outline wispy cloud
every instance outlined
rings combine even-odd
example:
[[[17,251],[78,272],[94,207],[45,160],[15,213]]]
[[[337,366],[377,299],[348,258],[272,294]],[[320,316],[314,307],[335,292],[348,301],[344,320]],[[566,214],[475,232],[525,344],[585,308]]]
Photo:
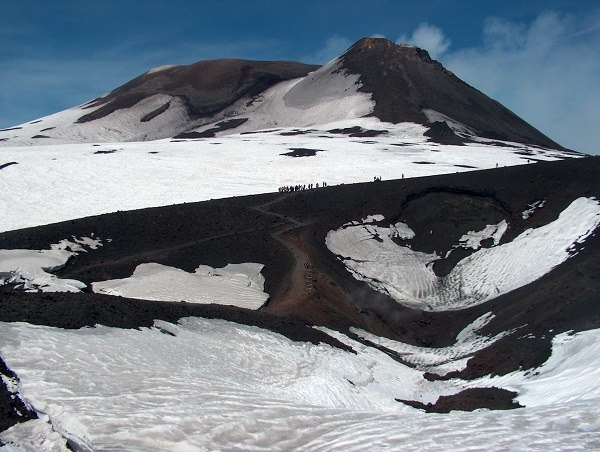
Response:
[[[600,59],[597,52],[600,47],[600,8],[585,18],[559,14],[555,12],[545,12],[529,23],[517,23],[494,17],[487,18],[483,24],[481,45],[453,50],[450,46],[450,41],[438,27],[424,23],[418,26],[410,36],[403,35],[400,40],[423,47],[459,77],[503,104],[547,135],[564,146],[589,153],[600,154]]]
[[[450,47],[451,42],[444,34],[441,29],[433,25],[423,22],[415,29],[411,36],[403,35],[396,40],[396,43],[412,44],[427,50],[433,59],[438,58]]]
[[[444,55],[442,60],[447,67],[463,79],[502,103],[553,139],[566,146],[589,153],[600,154],[600,76],[600,59],[597,52],[600,47],[600,29],[589,24],[591,17],[582,19],[546,11],[529,24],[515,23],[496,18],[486,20],[483,30],[483,46],[459,50]],[[594,15],[600,18],[600,9]]]

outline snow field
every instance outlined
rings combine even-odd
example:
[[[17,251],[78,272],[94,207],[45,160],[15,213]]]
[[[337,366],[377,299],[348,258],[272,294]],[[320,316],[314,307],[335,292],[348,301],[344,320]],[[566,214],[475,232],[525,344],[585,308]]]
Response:
[[[398,230],[398,224],[388,228],[372,225],[345,226],[335,231],[330,231],[326,238],[327,247],[342,260],[348,269],[357,279],[365,281],[373,288],[389,295],[400,303],[426,310],[449,310],[460,309],[478,304],[535,281],[574,254],[576,244],[581,243],[600,225],[600,203],[594,198],[577,198],[563,211],[556,220],[542,227],[526,230],[512,241],[501,245],[497,245],[507,226],[505,221],[477,233],[472,231],[460,238],[460,245],[478,249],[483,238],[493,238],[495,247],[480,249],[458,263],[448,276],[441,278],[437,277],[431,268],[431,263],[440,258],[437,254],[426,254],[394,243],[391,238]],[[407,224],[402,227],[404,237],[410,237]]]
[[[176,325],[158,321],[155,328],[130,330],[102,327],[68,330],[18,323],[0,323],[0,353],[21,379],[22,394],[38,412],[46,414],[54,430],[86,450],[115,449],[140,450],[180,450],[250,448],[318,450],[380,448],[424,448],[435,450],[484,448],[493,450],[542,448],[557,449],[600,446],[600,424],[597,407],[600,397],[599,385],[589,385],[598,375],[585,375],[590,366],[600,367],[594,343],[600,340],[600,329],[571,336],[561,335],[554,341],[552,357],[538,374],[515,373],[505,379],[511,388],[524,389],[527,408],[509,412],[501,411],[431,415],[393,401],[395,397],[426,401],[436,393],[453,393],[470,384],[480,387],[479,382],[426,382],[419,371],[400,364],[378,350],[353,341],[338,333],[330,332],[356,350],[357,355],[324,345],[295,343],[275,333],[226,321],[188,318]],[[0,434],[0,439],[26,443],[51,435],[37,424],[22,425]],[[485,315],[464,330],[458,342],[465,344],[490,317]],[[577,374],[586,389],[565,382]],[[545,394],[563,386],[550,400]],[[26,436],[36,427],[38,439]],[[566,375],[559,369],[573,369]],[[176,335],[164,334],[161,329]]]
[[[178,142],[167,140],[96,145],[88,144],[18,147],[0,147],[0,162],[18,162],[0,170],[0,189],[3,195],[0,201],[0,231],[30,227],[121,210],[128,210],[276,191],[279,186],[321,182],[326,181],[329,185],[373,181],[374,176],[390,179],[424,176],[526,163],[513,146],[502,147],[483,143],[464,146],[445,146],[427,141],[422,134],[426,129],[422,126],[408,123],[395,125],[383,123],[374,118],[364,118],[316,126],[304,135],[281,136],[287,129],[258,134],[225,136],[216,138]],[[330,133],[326,130],[353,126],[389,131],[388,135],[365,139]],[[282,156],[292,148],[323,149],[313,157],[296,157]],[[536,150],[536,159],[555,160],[561,156],[555,151]],[[471,165],[472,169],[455,165]],[[424,161],[435,162],[431,164],[417,163]]]

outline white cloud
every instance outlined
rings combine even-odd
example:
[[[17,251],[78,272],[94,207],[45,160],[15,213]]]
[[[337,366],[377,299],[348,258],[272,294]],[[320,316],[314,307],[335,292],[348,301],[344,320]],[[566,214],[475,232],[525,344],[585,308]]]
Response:
[[[567,147],[589,153],[600,154],[600,59],[597,52],[600,47],[600,9],[586,18],[560,15],[554,12],[544,12],[529,24],[515,23],[496,18],[490,18],[485,21],[483,31],[483,45],[459,50],[443,55],[442,62],[459,77],[500,102],[554,140]]]
[[[440,28],[423,22],[415,29],[411,37],[404,35],[397,39],[396,43],[403,43],[415,45],[428,51],[431,57],[435,59],[445,53],[450,46],[451,42],[444,34]]]

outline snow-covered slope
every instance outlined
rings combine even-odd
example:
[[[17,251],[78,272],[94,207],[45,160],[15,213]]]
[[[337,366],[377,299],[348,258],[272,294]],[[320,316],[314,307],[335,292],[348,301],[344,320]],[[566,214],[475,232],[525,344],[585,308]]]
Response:
[[[186,318],[175,325],[160,321],[152,329],[128,330],[100,327],[72,331],[28,325],[0,323],[0,352],[21,378],[21,393],[50,423],[44,431],[36,420],[0,434],[2,440],[25,446],[46,442],[63,451],[66,439],[79,450],[125,449],[130,450],[268,449],[273,450],[348,450],[414,448],[467,450],[484,447],[490,450],[546,448],[597,448],[599,426],[597,410],[600,394],[597,375],[586,370],[600,368],[594,342],[600,340],[600,330],[556,338],[551,360],[533,376],[520,371],[503,379],[491,379],[484,384],[525,390],[520,402],[529,407],[525,410],[427,415],[394,400],[407,398],[427,401],[438,394],[458,392],[462,387],[452,382],[428,382],[422,378],[422,369],[402,365],[381,351],[332,332],[355,350],[355,354],[325,345],[301,344],[262,329],[216,320]],[[568,369],[585,391],[574,390],[573,381],[558,369]],[[428,352],[414,349],[412,353]]]
[[[360,84],[358,75],[346,73],[340,60],[336,59],[305,77],[282,82],[252,97],[244,96],[218,113],[197,120],[190,114],[184,100],[179,97],[165,94],[158,94],[143,98],[132,106],[119,109],[92,121],[78,122],[79,118],[89,113],[90,108],[87,104],[0,132],[0,146],[29,146],[74,143],[147,141],[177,136],[183,132],[191,133],[212,130],[218,125],[236,118],[241,125],[234,127],[225,127],[218,135],[261,130],[278,127],[295,127],[320,126],[337,121],[360,118],[373,112],[374,104],[370,94],[359,92]],[[168,106],[164,111],[153,116],[162,106]],[[94,107],[93,112],[101,107]],[[200,123],[200,127],[193,126]]]
[[[290,127],[306,128],[312,126],[319,127],[337,121],[359,119],[372,113],[375,105],[370,94],[358,91],[361,86],[358,74],[350,74],[343,68],[341,60],[335,59],[329,63],[306,77],[280,83],[250,100],[242,99],[212,119],[210,123],[194,130],[201,132],[209,130],[221,121],[234,117],[246,120],[240,126],[218,133],[221,135],[242,132],[258,131],[271,128]],[[351,123],[355,126],[360,126],[361,120]]]
[[[372,181],[377,176],[387,180],[508,166],[574,157],[572,153],[512,143],[483,140],[462,146],[435,144],[422,134],[427,130],[424,126],[408,123],[395,124],[383,123],[373,117],[359,120],[348,120],[299,128],[275,128],[262,133],[236,134],[211,139],[191,140],[162,140],[149,142],[17,147],[0,147],[0,212],[0,231],[45,224],[102,213],[275,191],[282,186],[326,182],[330,185]],[[362,93],[354,93],[344,98],[351,103],[364,101]],[[304,150],[315,155],[304,157],[285,155],[296,150]],[[291,110],[302,113],[302,109],[281,106],[279,112],[284,116]],[[269,99],[256,109],[269,108]]]
[[[56,144],[131,141],[140,141],[153,140],[167,137],[184,130],[188,127],[190,119],[182,99],[162,94],[157,94],[141,100],[133,106],[116,111],[97,121],[78,123],[78,119],[87,112],[84,105],[67,110],[18,126],[0,132],[0,146],[46,146]],[[140,120],[165,104],[169,105],[168,109],[163,113],[148,121]]]

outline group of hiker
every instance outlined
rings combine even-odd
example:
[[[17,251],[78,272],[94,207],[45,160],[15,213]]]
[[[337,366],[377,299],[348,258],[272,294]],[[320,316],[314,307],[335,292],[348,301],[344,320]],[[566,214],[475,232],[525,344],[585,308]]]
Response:
[[[313,184],[314,183],[306,184],[300,184],[287,186],[282,186],[277,189],[281,193],[287,193],[315,189],[326,187],[328,186],[327,182],[323,181],[320,185],[319,183]],[[375,182],[382,180],[382,176],[375,176],[373,180]],[[402,174],[402,178],[404,178],[404,174]]]
[[[279,187],[278,191],[281,193],[285,193],[301,191],[308,190],[315,188],[317,189],[321,187],[327,187],[327,183],[322,181],[321,186],[319,183],[313,184],[301,184],[289,186],[285,186]]]

